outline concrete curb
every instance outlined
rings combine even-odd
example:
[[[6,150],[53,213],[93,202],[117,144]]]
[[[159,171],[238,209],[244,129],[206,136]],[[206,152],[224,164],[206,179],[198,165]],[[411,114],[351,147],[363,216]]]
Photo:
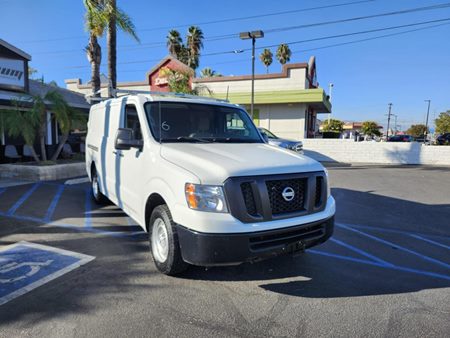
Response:
[[[86,168],[84,162],[80,162],[78,163],[69,163],[46,166],[25,165],[9,164],[4,164],[0,165],[0,178],[18,179],[22,180],[37,181],[47,181],[65,179],[83,176],[86,175]]]

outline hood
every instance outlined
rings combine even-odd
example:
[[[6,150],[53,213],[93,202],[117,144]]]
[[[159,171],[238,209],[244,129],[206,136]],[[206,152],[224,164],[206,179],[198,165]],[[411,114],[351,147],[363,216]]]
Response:
[[[229,177],[293,173],[304,172],[319,171],[324,170],[322,165],[316,161],[310,158],[279,147],[261,143],[241,144],[213,143],[164,143],[161,148],[161,156],[165,159],[191,172],[197,176],[203,184],[221,184]]]

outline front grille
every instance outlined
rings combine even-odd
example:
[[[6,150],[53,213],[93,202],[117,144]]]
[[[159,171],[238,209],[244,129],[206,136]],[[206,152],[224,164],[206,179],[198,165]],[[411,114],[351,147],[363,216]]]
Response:
[[[315,206],[316,208],[320,206],[322,201],[322,193],[323,181],[323,177],[321,176],[317,176],[316,178],[316,182],[315,201]]]
[[[302,241],[312,240],[318,238],[322,237],[325,233],[325,229],[326,223],[322,223],[299,229],[284,232],[275,234],[259,235],[261,236],[252,237],[249,239],[250,245],[250,249],[253,251],[263,250],[279,246],[295,243]]]
[[[244,199],[245,204],[248,214],[252,216],[257,216],[257,211],[254,197],[252,188],[250,182],[245,182],[241,184],[241,188]]]
[[[294,212],[298,212],[304,210],[305,195],[306,189],[306,178],[299,178],[297,179],[275,180],[266,181],[266,184],[272,211],[272,215],[277,215]],[[283,191],[288,187],[292,188],[294,192],[294,197],[291,201],[286,200],[283,196]]]

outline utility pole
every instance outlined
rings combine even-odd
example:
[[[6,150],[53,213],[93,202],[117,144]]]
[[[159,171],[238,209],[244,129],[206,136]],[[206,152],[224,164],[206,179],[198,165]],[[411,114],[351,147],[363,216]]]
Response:
[[[425,100],[423,101],[428,102],[428,106],[426,118],[426,128],[424,132],[424,145],[426,142],[426,140],[428,132],[428,123],[429,115],[431,100],[427,99],[429,100]]]
[[[388,140],[389,136],[390,118],[391,120],[391,109],[393,104],[391,103],[388,104],[389,108],[388,117],[388,121],[386,135],[386,141]]]

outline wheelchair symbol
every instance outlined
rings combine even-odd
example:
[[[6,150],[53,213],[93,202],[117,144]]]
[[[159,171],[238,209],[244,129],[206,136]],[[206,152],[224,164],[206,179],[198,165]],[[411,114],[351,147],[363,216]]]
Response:
[[[42,267],[49,266],[54,260],[48,260],[44,262],[27,262],[19,263],[13,262],[0,267],[0,276],[9,272],[19,269],[23,267],[29,267],[29,271],[26,273],[16,277],[12,278],[8,278],[4,279],[0,278],[0,284],[13,283],[24,279],[32,276],[39,272]]]

